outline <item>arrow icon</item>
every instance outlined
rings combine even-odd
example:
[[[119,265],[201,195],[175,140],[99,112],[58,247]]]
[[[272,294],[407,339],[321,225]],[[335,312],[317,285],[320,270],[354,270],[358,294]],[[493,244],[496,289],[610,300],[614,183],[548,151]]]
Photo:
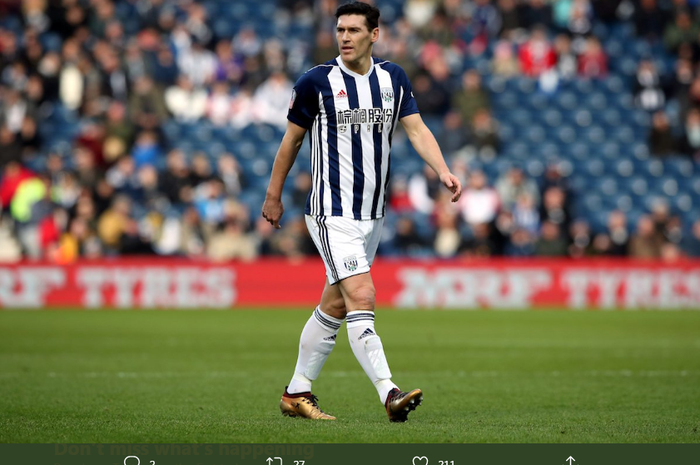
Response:
[[[570,457],[566,459],[569,463],[569,465],[572,465],[572,461],[576,461],[575,460],[571,455]]]
[[[271,463],[273,459],[270,457],[269,456],[266,460],[268,464],[269,465],[271,465]]]
[[[269,457],[266,460],[267,464],[270,465],[272,464],[273,458]],[[280,461],[280,465],[282,465],[283,462],[281,457],[274,457],[274,460],[278,460]]]

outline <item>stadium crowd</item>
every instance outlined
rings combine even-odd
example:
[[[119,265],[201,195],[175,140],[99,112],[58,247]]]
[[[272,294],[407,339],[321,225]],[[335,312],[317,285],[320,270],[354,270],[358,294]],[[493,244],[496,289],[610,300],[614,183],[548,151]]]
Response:
[[[0,260],[45,259],[61,263],[110,255],[149,254],[203,257],[219,261],[277,255],[293,259],[316,253],[301,216],[311,178],[303,168],[296,173],[283,229],[276,233],[259,215],[259,205],[242,200],[247,190],[265,190],[257,175],[243,169],[236,152],[187,151],[173,144],[163,127],[170,123],[186,124],[207,121],[212,128],[243,130],[252,127],[284,128],[293,81],[308,67],[337,57],[332,17],[338,0],[281,0],[273,2],[267,30],[250,26],[243,17],[235,27],[216,20],[216,12],[247,2],[172,0],[29,0],[0,3],[0,150],[2,221],[0,225]],[[409,74],[421,113],[429,121],[454,172],[462,176],[466,187],[461,201],[453,207],[430,170],[399,173],[392,182],[387,233],[379,254],[430,257],[547,256],[551,257],[626,256],[675,260],[682,256],[700,256],[700,220],[690,226],[661,198],[632,224],[622,210],[611,211],[604,228],[596,230],[572,209],[573,199],[583,194],[569,183],[567,170],[558,163],[548,163],[542,175],[535,178],[517,163],[493,177],[479,169],[479,161],[498,158],[503,136],[484,80],[496,76],[506,80],[525,76],[552,90],[565,80],[604,78],[609,72],[610,60],[596,32],[596,25],[632,24],[637,38],[663,47],[675,66],[664,74],[651,59],[640,61],[630,85],[637,106],[652,115],[647,144],[652,155],[685,154],[696,166],[700,161],[700,1],[694,0],[409,0],[405,2],[376,0],[386,21],[374,54],[400,64]],[[307,40],[293,40],[277,32],[296,24],[312,32]],[[68,147],[49,143],[59,131],[71,130]]]

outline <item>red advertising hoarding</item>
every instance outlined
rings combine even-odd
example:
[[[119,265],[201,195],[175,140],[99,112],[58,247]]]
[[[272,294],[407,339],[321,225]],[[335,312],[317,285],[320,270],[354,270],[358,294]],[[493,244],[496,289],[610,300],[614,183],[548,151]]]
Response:
[[[540,259],[518,260],[497,259],[478,261],[418,261],[402,259],[376,261],[372,272],[377,290],[377,304],[384,307],[444,309],[528,309],[532,308],[609,309],[700,309],[700,261],[684,261],[673,264],[641,261],[613,260],[550,260]],[[0,308],[83,308],[87,309],[120,308],[227,309],[245,307],[295,307],[316,305],[324,282],[322,261],[313,259],[297,262],[269,259],[248,263],[215,264],[181,259],[123,258],[113,260],[87,261],[67,266],[44,263],[24,263],[0,266]]]

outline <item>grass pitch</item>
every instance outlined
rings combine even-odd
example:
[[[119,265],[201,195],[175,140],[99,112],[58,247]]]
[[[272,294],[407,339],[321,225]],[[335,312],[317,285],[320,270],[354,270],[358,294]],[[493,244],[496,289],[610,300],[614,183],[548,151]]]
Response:
[[[523,442],[565,443],[614,442],[700,442],[700,312],[478,312],[378,311],[377,323],[396,382],[405,389],[420,387],[425,391],[425,402],[404,424],[390,424],[374,389],[355,360],[342,327],[335,350],[313,388],[323,409],[339,417],[337,422],[315,422],[281,417],[277,404],[294,367],[299,333],[312,311],[234,311],[170,312],[152,311],[0,312],[0,442],[117,443],[243,443],[428,442],[432,443]]]

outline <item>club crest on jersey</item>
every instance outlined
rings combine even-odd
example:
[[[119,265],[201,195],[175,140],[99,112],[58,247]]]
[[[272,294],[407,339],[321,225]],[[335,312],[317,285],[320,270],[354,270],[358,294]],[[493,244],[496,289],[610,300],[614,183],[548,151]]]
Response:
[[[385,87],[381,88],[381,95],[382,99],[388,103],[390,103],[393,101],[394,95],[393,89],[390,87]]]
[[[352,255],[344,258],[344,265],[347,270],[351,272],[355,271],[358,267],[358,261],[356,256]]]

